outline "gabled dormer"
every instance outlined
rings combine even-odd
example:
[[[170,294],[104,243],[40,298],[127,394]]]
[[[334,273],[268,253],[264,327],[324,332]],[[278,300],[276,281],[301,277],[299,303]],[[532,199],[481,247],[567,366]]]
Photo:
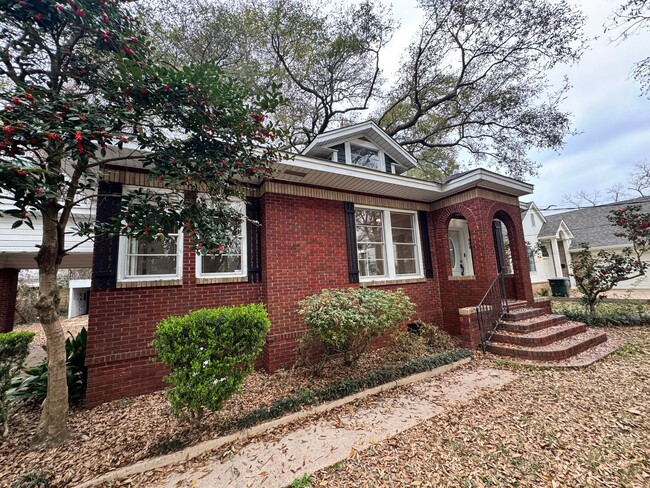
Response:
[[[303,152],[307,156],[350,165],[362,167],[399,175],[416,166],[415,159],[372,121],[362,123],[326,132],[317,136]]]

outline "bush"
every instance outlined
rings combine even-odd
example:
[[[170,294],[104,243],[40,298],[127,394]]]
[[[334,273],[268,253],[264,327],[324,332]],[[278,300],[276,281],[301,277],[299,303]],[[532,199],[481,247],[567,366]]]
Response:
[[[65,344],[67,363],[67,373],[68,395],[70,401],[78,401],[84,396],[87,380],[87,369],[85,365],[85,360],[87,340],[87,331],[84,326],[77,335],[68,337]],[[11,400],[44,399],[47,394],[48,368],[46,360],[37,365],[26,369],[23,375],[15,377],[11,383],[12,389],[7,393]]]
[[[388,357],[398,361],[403,361],[412,359],[423,355],[430,351],[427,345],[425,338],[420,335],[415,331],[399,329],[395,329],[391,334],[391,342],[385,349],[385,353]]]
[[[182,317],[172,316],[159,323],[155,331],[153,344],[159,360],[170,367],[172,373],[164,378],[170,386],[166,391],[175,414],[181,416],[187,414],[194,421],[202,416],[204,408],[214,411],[220,410],[227,399],[239,390],[245,378],[253,369],[253,363],[262,350],[270,324],[264,305],[255,304],[235,307],[224,307],[198,310]]]
[[[442,352],[453,349],[459,348],[459,341],[435,325],[426,323],[420,323],[420,334],[425,340],[432,352]]]
[[[18,323],[33,323],[39,320],[38,312],[35,306],[38,300],[39,289],[36,287],[19,284],[17,291],[15,311],[19,319]]]
[[[642,302],[632,301],[622,301],[618,302],[612,301],[601,302],[597,305],[595,313],[590,313],[586,310],[585,306],[572,303],[553,303],[553,312],[565,315],[569,320],[581,322],[585,323],[590,326],[637,326],[650,324],[650,312],[647,307]]]
[[[8,431],[8,397],[7,393],[11,385],[12,378],[20,371],[29,352],[29,345],[33,339],[35,334],[33,332],[21,331],[13,331],[0,334],[0,422],[3,426],[3,435],[7,435]]]
[[[388,330],[409,319],[414,311],[414,305],[401,289],[394,292],[365,288],[354,289],[350,288],[346,290],[324,290],[319,294],[310,296],[299,302],[300,312],[308,328],[307,341],[317,338],[324,344],[326,353],[343,353],[344,361],[347,366],[354,364],[367,349],[370,341],[385,334]]]

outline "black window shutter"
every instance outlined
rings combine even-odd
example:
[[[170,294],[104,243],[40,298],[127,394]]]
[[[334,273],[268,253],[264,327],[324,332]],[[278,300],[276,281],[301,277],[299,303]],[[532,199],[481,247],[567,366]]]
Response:
[[[427,212],[423,211],[418,211],[418,217],[422,251],[424,263],[425,278],[433,278],[433,272],[431,250],[429,235],[429,230]]]
[[[261,237],[261,226],[253,224],[247,221],[248,263],[248,278],[250,282],[256,283],[261,281],[262,275],[262,260]],[[247,214],[248,219],[259,222],[261,218],[261,199],[258,197],[248,197]]]
[[[92,285],[93,289],[112,289],[116,288],[118,264],[119,236],[96,235],[93,254]],[[98,201],[96,219],[98,223],[107,223],[111,221],[113,217],[119,213],[120,209],[122,190],[122,184],[100,181],[98,185]]]
[[[347,247],[349,282],[352,283],[359,283],[359,273],[357,253],[356,228],[354,202],[344,202],[345,214],[346,238]]]

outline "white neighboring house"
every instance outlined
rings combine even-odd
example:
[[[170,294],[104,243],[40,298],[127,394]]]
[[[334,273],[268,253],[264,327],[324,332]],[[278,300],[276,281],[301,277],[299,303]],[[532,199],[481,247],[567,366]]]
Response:
[[[534,247],[538,242],[541,251],[535,258],[535,270],[531,265],[531,282],[535,288],[541,288],[545,282],[548,287],[547,278],[562,277],[570,277],[571,286],[575,288],[575,281],[571,275],[571,264],[573,256],[580,250],[582,243],[587,243],[594,252],[602,250],[613,252],[620,251],[627,247],[631,247],[631,243],[624,238],[615,236],[615,228],[607,218],[611,211],[630,205],[642,205],[642,212],[650,212],[650,196],[590,207],[544,216],[533,202],[521,204],[523,227],[526,241]],[[644,278],[625,281],[616,286],[614,290],[650,290],[650,276]],[[650,262],[650,252],[641,257],[645,262]]]
[[[42,219],[33,217],[34,230],[24,224],[13,230],[12,226],[16,220],[14,217],[4,214],[1,210],[14,209],[13,205],[0,204],[0,269],[6,268],[19,269],[33,269],[37,268],[35,257],[42,239]],[[90,206],[86,207],[78,206],[74,211],[66,230],[66,248],[76,246],[63,260],[61,268],[90,268],[92,264],[93,242],[86,238],[75,235],[76,222],[89,221],[94,218],[95,208]]]
[[[520,207],[525,239],[529,247],[529,266],[531,282],[535,288],[540,289],[549,286],[548,279],[553,278],[570,278],[572,287],[576,284],[570,274],[570,249],[574,236],[566,224],[561,219],[556,223],[549,225],[548,218],[544,216],[534,202],[521,202]]]

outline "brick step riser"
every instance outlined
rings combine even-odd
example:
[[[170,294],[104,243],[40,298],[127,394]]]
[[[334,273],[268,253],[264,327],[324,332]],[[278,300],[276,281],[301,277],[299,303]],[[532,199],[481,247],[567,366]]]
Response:
[[[524,308],[525,308],[529,307],[528,303],[524,301],[525,302],[515,304],[509,303],[509,310],[514,311]]]
[[[562,316],[560,317],[556,317],[543,320],[534,323],[528,324],[504,323],[500,323],[498,327],[499,329],[507,331],[524,333],[533,332],[561,324],[567,322],[566,317]]]
[[[502,356],[516,357],[518,358],[543,361],[556,361],[565,359],[583,352],[606,341],[608,337],[605,334],[586,340],[567,349],[558,351],[529,351],[509,348],[506,346],[501,346],[488,344],[487,350],[492,353]]]
[[[504,320],[511,321],[523,320],[541,316],[546,314],[542,309],[534,309],[536,310],[524,311],[521,312],[517,311],[508,313],[504,315]]]
[[[507,335],[499,334],[498,332],[493,335],[491,341],[493,343],[503,343],[529,347],[542,347],[563,339],[585,332],[587,328],[585,324],[579,324],[546,336],[533,338],[514,335]]]

